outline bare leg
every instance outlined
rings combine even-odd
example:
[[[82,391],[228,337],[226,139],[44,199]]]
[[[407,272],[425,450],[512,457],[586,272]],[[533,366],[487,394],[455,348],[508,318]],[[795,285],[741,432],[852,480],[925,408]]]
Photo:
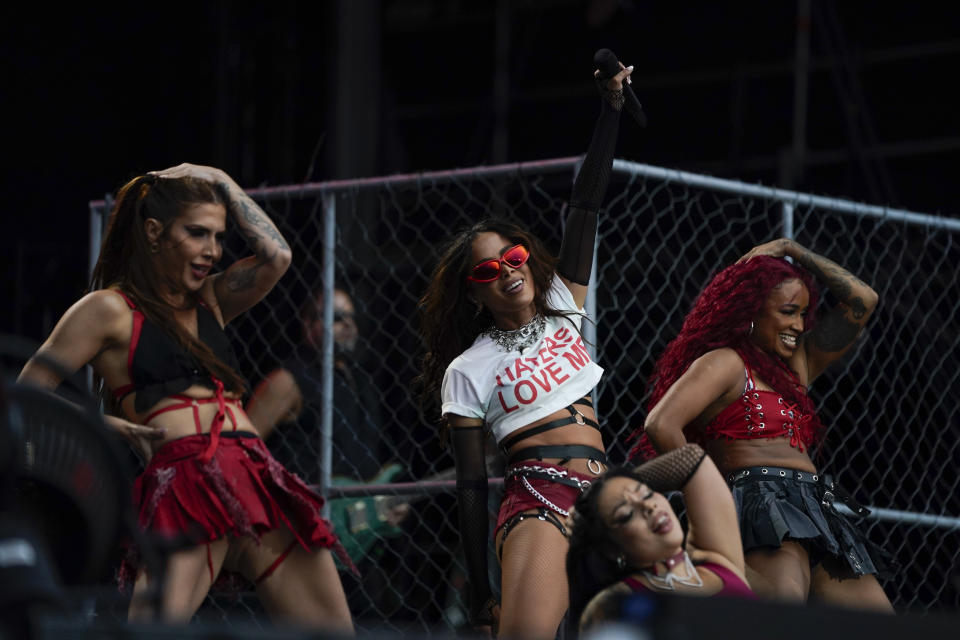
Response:
[[[822,563],[814,567],[811,588],[811,596],[822,602],[843,607],[870,610],[893,614],[893,608],[883,589],[874,575],[870,574],[862,576],[839,579],[831,576]],[[837,570],[833,574],[840,574]]]
[[[798,542],[784,541],[779,549],[755,549],[745,554],[747,577],[752,589],[761,597],[791,602],[806,602],[811,580],[808,553]]]
[[[501,609],[499,624],[499,635],[503,638],[526,638],[536,640],[554,638],[568,606],[568,590],[565,563],[568,541],[553,524],[532,517],[516,525],[507,538],[503,546],[502,560]]]
[[[258,596],[273,619],[331,631],[345,635],[354,635],[353,622],[331,552],[325,549],[309,552],[297,544],[285,559],[264,579],[257,585]],[[251,541],[243,541],[239,559],[241,571],[251,580],[259,578],[289,546],[294,539],[290,531],[284,528],[272,531],[262,537],[260,546]]]
[[[209,561],[213,566],[213,580],[218,575],[222,567],[228,548],[228,540],[224,538],[209,544],[209,559],[207,545],[173,553],[168,560],[165,586],[162,601],[162,620],[169,622],[188,622],[203,602],[212,584]],[[154,611],[143,597],[147,589],[153,585],[153,579],[141,572],[134,586],[133,597],[128,613],[129,621],[149,621],[154,619]]]

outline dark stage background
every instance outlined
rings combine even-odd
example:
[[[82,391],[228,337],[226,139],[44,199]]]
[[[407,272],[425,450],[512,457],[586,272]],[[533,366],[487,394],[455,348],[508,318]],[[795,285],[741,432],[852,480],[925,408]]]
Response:
[[[960,58],[960,4],[935,2],[812,1],[811,20],[797,20],[798,2],[656,2],[637,0],[466,2],[438,0],[341,1],[337,2],[174,2],[59,8],[43,3],[7,3],[2,11],[3,194],[3,330],[40,340],[87,284],[88,201],[113,191],[134,174],[187,161],[220,166],[246,187],[570,156],[584,150],[598,105],[589,77],[593,51],[605,45],[636,66],[634,86],[649,115],[650,127],[640,132],[625,117],[617,156],[638,161],[933,213],[958,214],[952,190],[960,153],[960,125],[953,96]],[[794,99],[797,38],[808,26],[810,55],[803,134],[795,137]]]

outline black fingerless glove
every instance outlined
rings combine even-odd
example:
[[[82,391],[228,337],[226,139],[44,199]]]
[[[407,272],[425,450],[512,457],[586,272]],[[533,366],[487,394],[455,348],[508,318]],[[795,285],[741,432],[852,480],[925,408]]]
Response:
[[[645,484],[655,491],[662,493],[678,490],[682,490],[699,466],[706,454],[700,445],[693,443],[689,443],[663,454],[637,467],[635,471]]]
[[[488,574],[488,535],[489,527],[487,474],[485,456],[485,440],[483,427],[454,427],[450,430],[456,468],[459,527],[468,576],[468,613],[472,626],[492,625],[492,598]]]

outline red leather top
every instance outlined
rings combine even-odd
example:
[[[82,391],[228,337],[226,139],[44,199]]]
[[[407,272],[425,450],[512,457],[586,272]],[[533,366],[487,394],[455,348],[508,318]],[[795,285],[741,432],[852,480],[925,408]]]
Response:
[[[816,441],[810,423],[813,417],[808,414],[803,414],[798,407],[787,402],[777,391],[757,390],[749,369],[745,368],[746,380],[745,391],[739,400],[730,404],[705,426],[705,438],[710,439],[728,438],[733,439],[745,439],[786,437],[790,439],[790,445],[802,452]]]

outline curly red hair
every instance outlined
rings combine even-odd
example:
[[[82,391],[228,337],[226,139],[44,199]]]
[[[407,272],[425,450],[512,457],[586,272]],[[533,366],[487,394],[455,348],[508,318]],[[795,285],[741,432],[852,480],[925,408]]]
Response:
[[[726,347],[734,349],[757,376],[781,394],[785,400],[800,407],[803,413],[812,416],[810,426],[816,439],[824,431],[813,403],[793,372],[782,359],[767,354],[749,339],[751,324],[760,312],[771,291],[787,280],[800,279],[809,291],[809,309],[816,309],[818,293],[813,276],[804,269],[783,259],[766,256],[757,256],[747,261],[731,265],[717,273],[700,294],[685,319],[678,336],[670,342],[656,364],[650,383],[653,388],[648,406],[651,410],[697,358],[710,351]],[[629,438],[640,438],[630,452],[631,459],[641,454],[645,459],[657,455],[641,426]],[[701,436],[686,425],[683,432],[689,441],[700,442]],[[805,332],[812,328],[814,320],[812,312],[805,322]]]

